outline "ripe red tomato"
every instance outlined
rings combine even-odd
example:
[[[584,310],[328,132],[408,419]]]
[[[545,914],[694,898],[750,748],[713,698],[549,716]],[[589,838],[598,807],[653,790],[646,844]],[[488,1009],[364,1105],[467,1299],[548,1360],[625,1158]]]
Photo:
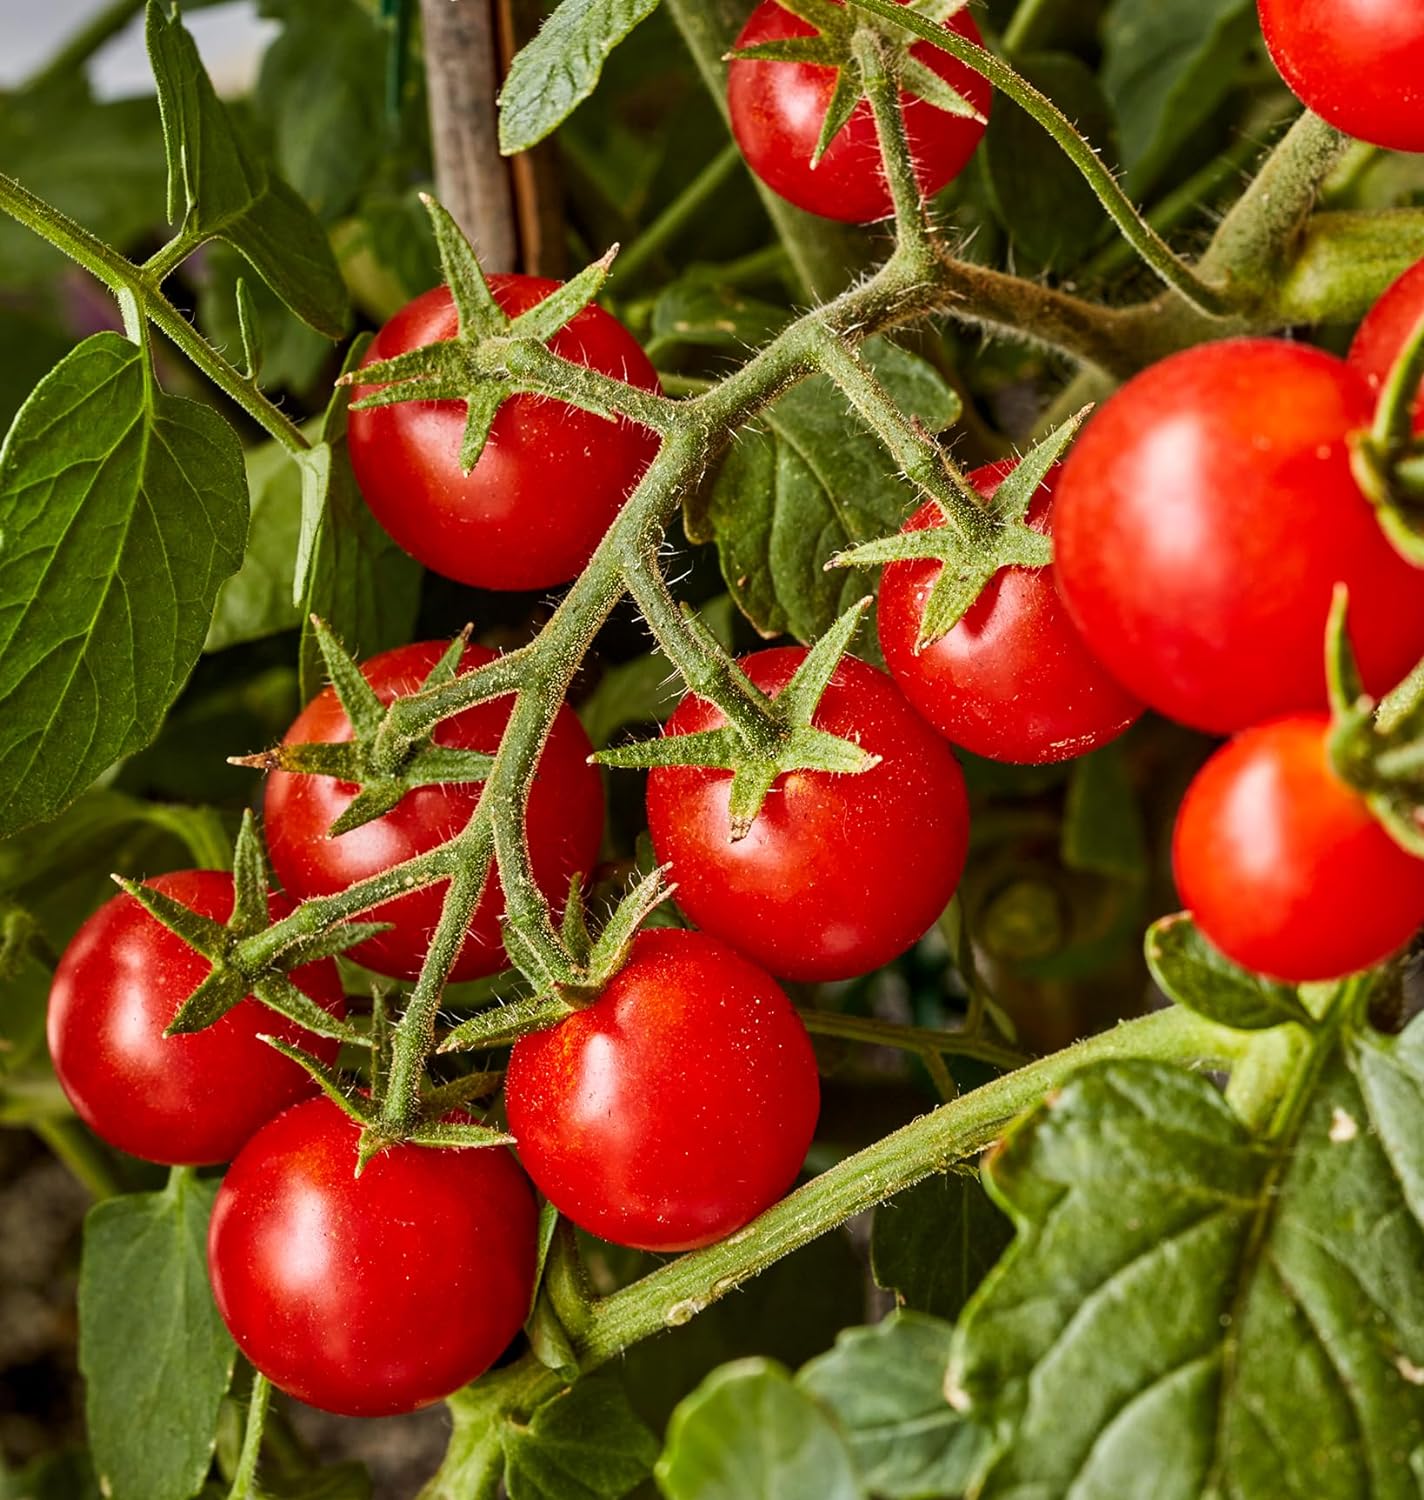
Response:
[[[303,899],[332,894],[435,847],[465,827],[479,801],[481,783],[456,783],[415,788],[391,812],[333,839],[326,832],[354,798],[356,787],[331,776],[271,772],[265,794],[265,832],[274,867],[286,891]],[[597,860],[603,827],[603,792],[598,770],[586,763],[592,747],[573,712],[564,705],[554,721],[529,798],[527,829],[534,873],[541,890],[556,904],[565,899],[572,874],[590,872]],[[421,888],[372,910],[364,920],[395,923],[391,930],[353,948],[350,957],[382,974],[409,979],[416,977],[439,917],[446,887],[442,884]],[[508,965],[499,929],[505,903],[497,872],[492,872],[451,975],[459,981],[494,973]],[[361,669],[383,704],[416,691],[447,646],[439,641],[401,647],[367,661]],[[495,752],[512,709],[507,697],[477,705],[438,726],[434,738],[441,746]],[[286,743],[350,741],[353,728],[330,686],[310,702],[287,732]],[[467,646],[460,669],[467,672],[493,659],[497,653],[474,644]]]
[[[523,1164],[545,1196],[574,1222],[612,1242],[652,1251],[679,1251],[713,1243],[743,1226],[785,1193],[799,1171],[816,1128],[820,1088],[813,1051],[801,1019],[775,981],[726,945],[702,933],[656,928],[638,934],[629,959],[594,1003],[550,1030],[521,1038],[514,1046],[506,1079],[507,1118]]]
[[[1259,17],[1268,48],[1287,85],[1309,108],[1346,134],[1387,149],[1424,152],[1424,9],[1403,0],[1258,0]]]
[[[863,97],[816,167],[812,159],[836,82],[836,69],[821,64],[732,59],[728,73],[728,101],[734,135],[751,169],[776,193],[804,210],[842,222],[867,223],[893,214],[871,105]],[[967,116],[949,114],[915,95],[901,93],[905,125],[921,191],[927,197],[939,191],[965,167],[984,133],[984,124]],[[912,55],[950,84],[987,118],[992,90],[982,75],[922,40],[911,47]],[[815,28],[773,0],[761,0],[737,40],[737,48],[815,34]],[[944,23],[946,29],[978,45],[983,40],[967,9],[962,9]]]
[[[409,1412],[442,1399],[486,1370],[516,1335],[529,1311],[535,1275],[537,1215],[532,1192],[509,1152],[502,1148],[432,1149],[404,1143],[386,1149],[356,1174],[359,1126],[323,1096],[284,1112],[252,1138],[228,1171],[215,1202],[209,1233],[209,1272],[218,1309],[243,1354],[278,1387],[313,1406],[344,1415],[374,1417]]]
[[[1227,340],[1179,352],[1132,379],[1091,418],[1066,461],[1054,509],[1055,569],[1061,594],[1093,654],[1145,703],[1188,725],[1223,734],[1287,712],[1325,707],[1324,636],[1334,584],[1343,580],[1350,588],[1351,631],[1368,689],[1378,695],[1398,681],[1424,652],[1424,575],[1396,554],[1351,474],[1348,438],[1371,419],[1372,403],[1366,382],[1342,360],[1312,348],[1275,340]]]
[[[1329,718],[1322,714],[1281,719],[1248,730],[1217,751],[1193,781],[1179,811],[1173,842],[1177,889],[1204,934],[1221,951],[1245,967],[1290,982],[1329,980],[1372,966],[1400,949],[1424,922],[1424,861],[1410,855],[1392,840],[1361,795],[1335,776],[1328,759]]]
[[[916,649],[926,601],[942,567],[929,559],[888,565],[882,575],[878,612],[879,639],[888,667],[906,698],[950,741],[990,760],[1039,765],[1081,755],[1118,737],[1140,714],[1143,706],[1128,694],[1091,654],[1058,598],[1051,569],[1002,568],[956,626],[921,652]],[[1050,531],[1053,494],[1062,470],[1055,464],[1029,506],[1026,523],[1044,535]],[[980,494],[990,500],[1016,463],[988,464],[967,476]],[[930,501],[904,525],[907,532],[944,524],[941,510]]]
[[[779,777],[746,838],[729,842],[730,771],[665,765],[651,771],[647,791],[648,822],[657,858],[671,864],[679,905],[698,926],[724,939],[778,976],[805,981],[848,978],[878,968],[912,945],[940,915],[957,887],[968,845],[968,810],[963,778],[951,751],[908,704],[888,677],[852,656],[839,664],[813,718],[816,727],[852,740],[883,759],[872,770],[848,776],[807,770]],[[751,680],[773,698],[784,688],[807,653],[790,646],[755,653],[741,662]],[[689,695],[668,720],[667,734],[686,734],[722,726],[726,720],[715,706]]]
[[[124,893],[103,904],[75,934],[55,972],[47,1016],[48,1041],[57,1076],[79,1117],[107,1142],[131,1154],[162,1165],[208,1165],[229,1161],[252,1135],[279,1111],[316,1090],[308,1073],[259,1039],[261,1033],[278,1036],[330,1064],[336,1060],[338,1041],[316,1037],[249,996],[211,1026],[199,1032],[166,1038],[162,1034],[186,999],[211,972],[211,963]],[[187,870],[157,876],[147,883],[202,915],[224,923],[233,911],[233,877],[219,871]],[[292,979],[305,993],[338,1018],[345,1015],[345,999],[335,964],[326,960],[292,970]],[[292,904],[276,892],[268,897],[273,921],[291,913]]]
[[[538,589],[567,582],[581,571],[659,446],[655,433],[625,420],[612,421],[547,398],[516,394],[501,405],[480,458],[468,476],[458,463],[467,407],[458,401],[410,401],[349,414],[349,450],[358,484],[373,514],[396,543],[433,571],[471,586],[499,590]],[[548,346],[559,355],[647,390],[658,390],[657,374],[633,336],[610,314],[591,304],[552,337]],[[458,319],[448,290],[444,285],[415,298],[388,321],[370,346],[366,364],[456,336]],[[511,316],[527,311],[559,286],[554,281],[514,274],[488,278],[495,301]]]
[[[1359,326],[1347,356],[1348,362],[1364,376],[1374,392],[1381,392],[1393,365],[1424,312],[1424,261],[1420,261],[1406,271],[1388,287]],[[1424,432],[1424,387],[1415,403],[1413,427],[1416,433]]]

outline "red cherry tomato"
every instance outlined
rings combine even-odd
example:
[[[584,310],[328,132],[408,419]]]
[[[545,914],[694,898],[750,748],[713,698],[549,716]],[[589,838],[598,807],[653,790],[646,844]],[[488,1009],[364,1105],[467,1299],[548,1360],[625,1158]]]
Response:
[[[273,865],[286,891],[302,899],[333,894],[439,845],[467,824],[480,798],[481,783],[455,783],[414,788],[389,813],[332,839],[327,831],[351,802],[357,788],[333,777],[276,771],[269,776],[265,796],[265,830]],[[564,705],[554,721],[529,798],[527,829],[534,873],[541,890],[556,904],[565,899],[572,874],[590,872],[597,860],[603,827],[603,793],[598,771],[586,763],[592,748],[575,715]],[[382,974],[409,979],[417,975],[440,914],[446,887],[442,884],[422,888],[371,910],[362,920],[394,923],[393,929],[351,949],[350,957]],[[492,872],[451,975],[456,981],[492,974],[507,965],[499,928],[505,902],[497,872]],[[427,641],[395,649],[365,662],[362,671],[383,704],[416,691],[447,646]],[[495,752],[512,709],[506,698],[482,703],[439,725],[434,737],[438,745]],[[330,686],[310,702],[287,732],[286,743],[338,743],[352,739],[351,723]],[[470,644],[460,669],[467,672],[495,658],[493,650]]]
[[[1400,680],[1424,651],[1424,575],[1395,553],[1351,473],[1348,438],[1371,421],[1372,403],[1366,382],[1341,360],[1313,348],[1272,340],[1228,340],[1177,353],[1134,378],[1092,417],[1065,464],[1054,508],[1055,569],[1061,594],[1093,654],[1130,690],[1157,710],[1199,729],[1226,733],[1287,712],[1325,707],[1324,636],[1334,584],[1342,580],[1350,589],[1351,631],[1367,686],[1378,695]]]
[[[949,740],[978,755],[1006,763],[1043,764],[1077,756],[1115,739],[1143,710],[1090,653],[1058,597],[1051,569],[1001,568],[957,626],[921,652],[916,649],[926,601],[941,571],[941,564],[924,560],[887,565],[882,577],[878,609],[879,640],[889,669],[910,702]],[[1050,531],[1053,493],[1062,470],[1055,464],[1029,506],[1026,523],[1044,535]],[[970,483],[988,500],[1016,465],[1009,462],[988,465],[969,474]],[[911,531],[944,524],[941,510],[931,501],[914,514],[903,529]]]
[[[219,1311],[243,1354],[279,1388],[320,1409],[345,1415],[373,1417],[409,1412],[441,1399],[484,1372],[515,1336],[529,1311],[535,1272],[537,1217],[533,1194],[509,1152],[501,1148],[432,1149],[404,1143],[381,1152],[356,1176],[359,1126],[324,1096],[286,1111],[254,1136],[228,1171],[214,1205],[208,1244],[210,1278]]]
[[[1178,891],[1204,933],[1219,950],[1245,967],[1289,982],[1324,981],[1372,966],[1401,948],[1424,922],[1424,863],[1393,842],[1362,796],[1334,775],[1328,756],[1329,719],[1323,714],[1281,719],[1246,731],[1219,750],[1193,780],[1179,811],[1174,838],[1174,865]]]
[[[807,770],[779,777],[746,838],[729,842],[730,771],[666,765],[651,771],[647,792],[648,821],[657,858],[671,864],[679,905],[698,926],[724,939],[775,974],[794,980],[832,980],[863,974],[888,962],[919,939],[949,903],[962,872],[968,841],[968,807],[962,775],[949,747],[925,724],[884,674],[851,656],[838,666],[813,718],[816,727],[857,742],[883,759],[872,770],[848,776]],[[773,698],[786,686],[807,651],[792,647],[761,651],[741,663],[753,683]],[[687,697],[665,727],[668,734],[695,733],[725,724],[722,712],[702,699]]]
[[[1388,287],[1359,326],[1347,357],[1349,363],[1365,377],[1372,390],[1378,394],[1383,388],[1392,367],[1424,312],[1424,260],[1407,270]],[[1413,427],[1416,433],[1424,432],[1424,387],[1415,403]]]
[[[211,963],[124,893],[103,904],[75,934],[55,972],[47,1016],[48,1041],[57,1076],[79,1117],[107,1142],[140,1158],[166,1165],[209,1165],[229,1161],[259,1128],[284,1108],[316,1090],[307,1072],[259,1039],[263,1033],[280,1037],[330,1064],[335,1061],[338,1042],[311,1034],[249,996],[203,1031],[166,1038],[162,1035],[184,1001],[211,972]],[[190,870],[160,875],[146,883],[204,916],[223,923],[232,915],[233,877],[220,871]],[[292,981],[338,1019],[345,1015],[345,999],[335,964],[326,960],[292,970]],[[276,893],[268,897],[273,921],[290,914],[292,903]]]
[[[550,1030],[520,1038],[513,1050],[506,1079],[507,1118],[523,1164],[545,1196],[575,1223],[615,1243],[658,1252],[705,1246],[737,1230],[779,1198],[795,1179],[813,1137],[819,1109],[819,1086],[814,1055],[804,1024],[772,978],[718,940],[700,933],[662,928],[639,933],[628,961],[593,1004]]]
[[[1338,129],[1365,142],[1394,150],[1424,152],[1424,12],[1414,0],[1258,0],[1258,13],[1268,49],[1287,84],[1303,103]]]
[[[349,413],[349,450],[358,484],[373,514],[396,543],[434,572],[472,586],[498,590],[538,589],[567,582],[581,571],[657,449],[655,434],[626,420],[612,421],[547,398],[516,394],[501,405],[480,458],[469,476],[461,471],[459,456],[466,418],[465,402],[413,401]],[[637,342],[610,314],[590,304],[548,341],[558,355],[648,390],[658,390],[658,376]],[[371,344],[365,362],[387,359],[456,336],[458,321],[449,290],[442,286],[417,297],[389,320]],[[521,275],[495,275],[488,279],[494,299],[511,317],[528,310],[558,288],[557,282]]]
[[[733,58],[728,70],[728,101],[734,135],[751,169],[776,193],[804,210],[842,222],[866,223],[889,217],[893,211],[871,106],[863,97],[816,167],[811,162],[836,82],[836,69],[827,65]],[[927,197],[939,191],[965,167],[984,133],[983,121],[941,110],[916,95],[901,93],[905,124],[920,190]],[[939,75],[987,118],[992,90],[985,78],[931,44],[921,41],[912,46],[912,55]],[[738,48],[817,34],[814,27],[773,0],[761,0],[737,40]],[[944,23],[946,29],[977,45],[983,40],[966,8]]]

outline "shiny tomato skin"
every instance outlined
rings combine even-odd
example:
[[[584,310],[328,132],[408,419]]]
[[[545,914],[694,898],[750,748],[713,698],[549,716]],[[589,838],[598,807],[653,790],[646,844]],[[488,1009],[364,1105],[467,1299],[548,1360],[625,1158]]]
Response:
[[[1329,980],[1378,964],[1402,947],[1424,922],[1424,863],[1395,844],[1361,795],[1333,774],[1328,756],[1329,717],[1323,714],[1284,718],[1245,731],[1216,752],[1194,779],[1180,808],[1174,834],[1174,868],[1179,894],[1209,941],[1245,968],[1294,983]]]
[[[439,845],[468,824],[483,788],[478,782],[415,787],[390,813],[332,839],[326,832],[354,797],[355,787],[331,777],[273,771],[268,777],[264,807],[265,832],[274,868],[287,892],[302,899],[332,894]],[[527,826],[535,879],[552,902],[563,903],[573,873],[589,873],[597,861],[603,826],[603,793],[599,771],[586,763],[592,747],[571,709],[562,706],[541,756],[529,801]],[[353,948],[349,956],[380,974],[415,979],[440,915],[445,885],[426,886],[374,909],[362,919],[395,924],[391,930]],[[458,981],[493,974],[508,965],[500,934],[504,900],[497,872],[492,872],[451,975]],[[366,661],[361,669],[383,703],[416,691],[446,648],[446,642],[422,642],[398,648]],[[441,745],[493,753],[511,714],[512,700],[506,697],[477,705],[436,728],[435,741]],[[330,686],[310,702],[287,731],[286,743],[349,741],[352,725]],[[498,653],[471,643],[462,658],[462,673],[492,660]]]
[[[820,216],[851,223],[869,223],[894,213],[870,104],[863,97],[816,167],[811,161],[835,83],[835,69],[821,64],[732,59],[728,73],[728,101],[734,135],[750,167],[769,188],[798,207]],[[940,190],[966,166],[985,131],[984,122],[942,111],[918,97],[901,93],[905,123],[921,191],[927,198]],[[987,118],[992,88],[981,75],[923,40],[912,47],[913,55],[943,78]],[[761,0],[737,40],[738,48],[814,34],[814,28],[772,0]],[[946,29],[978,45],[983,40],[966,8],[945,22]]]
[[[919,560],[888,565],[882,575],[877,614],[881,648],[896,683],[915,708],[950,741],[975,754],[1001,762],[1042,765],[1083,754],[1116,738],[1142,713],[1142,706],[1094,659],[1058,597],[1051,568],[1001,568],[957,625],[922,651],[916,650],[925,604],[942,568],[938,562]],[[1055,464],[1031,502],[1025,521],[1042,534],[1050,533],[1053,496],[1062,468]],[[986,465],[967,476],[981,495],[990,500],[1016,464],[1008,462]],[[911,531],[944,524],[941,510],[929,501],[902,528]]]
[[[1394,363],[1424,312],[1424,260],[1408,269],[1389,286],[1360,324],[1347,355],[1348,362],[1365,377],[1373,393],[1381,392]],[[1424,433],[1424,390],[1423,386],[1414,406],[1413,428],[1416,433]]]
[[[1393,150],[1424,153],[1424,10],[1413,0],[1258,0],[1259,18],[1268,49],[1287,85],[1308,108],[1342,131],[1362,141]]]
[[[440,1400],[484,1372],[514,1338],[528,1314],[535,1274],[537,1211],[528,1182],[504,1147],[437,1149],[401,1143],[378,1154],[356,1175],[359,1126],[323,1096],[283,1112],[252,1139],[227,1172],[214,1206],[208,1240],[209,1275],[219,1311],[242,1352],[274,1385],[314,1407],[344,1415],[370,1417],[406,1413]]]
[[[811,1040],[790,1002],[772,978],[715,937],[676,929],[651,929],[637,935],[628,961],[593,1003],[550,1030],[520,1038],[513,1050],[506,1079],[506,1107],[521,1161],[543,1194],[576,1224],[614,1243],[660,1252],[694,1249],[731,1235],[782,1196],[798,1174],[815,1131],[819,1108],[819,1083]]]
[[[883,759],[871,770],[848,776],[807,770],[779,777],[746,838],[730,843],[728,808],[731,772],[698,767],[659,766],[650,773],[646,805],[651,836],[659,862],[670,863],[677,901],[690,919],[781,978],[800,981],[835,980],[866,973],[887,963],[919,939],[949,903],[962,872],[968,841],[968,806],[962,773],[949,747],[913,710],[886,674],[849,655],[839,665],[813,717],[816,727],[854,741]],[[802,647],[785,647],[756,652],[740,663],[753,682],[771,697],[779,694],[807,654]],[[671,716],[665,733],[688,734],[724,724],[720,709],[689,695]]]
[[[1350,627],[1368,689],[1381,694],[1406,674],[1424,651],[1424,574],[1395,553],[1351,473],[1348,438],[1370,422],[1373,402],[1364,379],[1335,356],[1286,341],[1241,339],[1203,345],[1169,357],[1131,380],[1091,417],[1065,463],[1054,507],[1055,569],[1060,592],[1090,650],[1123,685],[1154,709],[1195,728],[1225,734],[1278,715],[1325,706],[1324,636],[1333,587],[1338,580],[1350,586]]]
[[[612,421],[545,397],[518,395],[507,398],[496,416],[485,448],[470,475],[462,474],[459,458],[467,407],[458,401],[413,401],[349,413],[349,450],[358,485],[377,521],[400,546],[434,572],[471,586],[495,590],[539,589],[565,583],[579,574],[655,452],[659,441],[653,432],[623,419]],[[659,388],[655,370],[632,335],[608,313],[590,304],[548,341],[554,353],[653,392]],[[442,286],[420,295],[393,316],[378,333],[363,362],[382,360],[456,336],[458,319],[447,287]],[[558,282],[513,273],[488,278],[495,301],[511,316],[527,311],[559,286]]]
[[[166,1038],[162,1035],[181,1005],[211,971],[211,963],[124,893],[103,904],[74,935],[55,972],[47,1016],[48,1041],[57,1076],[79,1117],[103,1139],[132,1155],[167,1166],[200,1166],[227,1162],[273,1116],[316,1090],[305,1070],[258,1039],[263,1033],[278,1036],[330,1064],[335,1062],[338,1042],[309,1033],[249,996],[204,1031]],[[201,914],[225,923],[233,908],[233,877],[222,871],[188,870],[159,875],[146,883]],[[345,999],[335,963],[325,960],[292,970],[293,982],[337,1018],[345,1016]],[[293,905],[279,893],[268,896],[273,921],[288,915]]]

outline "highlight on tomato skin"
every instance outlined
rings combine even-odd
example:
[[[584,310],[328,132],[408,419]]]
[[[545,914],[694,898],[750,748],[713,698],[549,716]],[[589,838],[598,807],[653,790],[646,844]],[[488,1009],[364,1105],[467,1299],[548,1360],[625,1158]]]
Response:
[[[853,978],[886,964],[920,939],[950,903],[963,869],[969,841],[969,811],[962,773],[949,747],[918,715],[886,674],[849,655],[841,660],[816,710],[812,723],[881,757],[879,765],[854,775],[799,770],[779,777],[746,838],[729,841],[730,771],[690,766],[655,766],[648,778],[646,816],[657,859],[669,865],[678,904],[696,925],[730,943],[777,977],[800,982]],[[750,654],[740,662],[751,681],[772,698],[784,688],[808,653],[801,647],[777,647]],[[669,718],[664,732],[675,736],[720,727],[726,720],[716,707],[689,694]]]
[[[1084,754],[1116,739],[1142,714],[1143,706],[1096,660],[1059,599],[1051,566],[1035,569],[1013,566],[1001,569],[950,632],[921,649],[919,642],[925,604],[942,565],[927,559],[888,564],[882,574],[877,613],[880,646],[895,682],[918,711],[952,743],[987,759],[1016,764],[1048,764]],[[1026,524],[1044,534],[1051,534],[1053,502],[1063,466],[1053,465],[1030,505]],[[988,464],[968,474],[969,481],[987,502],[1017,463],[1010,461]],[[945,523],[939,507],[931,500],[914,513],[902,529],[909,532]]]
[[[551,1029],[523,1037],[514,1045],[506,1080],[506,1108],[521,1162],[547,1199],[579,1226],[614,1243],[652,1251],[675,1252],[712,1244],[744,1226],[783,1195],[799,1173],[817,1125],[820,1093],[815,1056],[803,1022],[776,981],[727,944],[703,932],[649,928],[636,936],[627,962],[594,1002]]]
[[[254,1137],[230,1167],[216,1198],[208,1234],[208,1269],[219,1312],[243,1354],[278,1388],[323,1411],[371,1418],[408,1413],[437,1402],[485,1372],[516,1336],[530,1309],[536,1266],[537,1208],[527,1180],[505,1147],[430,1148],[407,1143],[391,1145],[356,1171],[360,1126],[326,1097],[284,1111]]]
[[[462,401],[407,401],[348,413],[348,444],[355,477],[369,508],[391,538],[432,571],[469,586],[494,590],[537,590],[567,583],[581,571],[658,448],[657,435],[625,418],[612,421],[553,399],[517,393],[501,404],[480,459],[467,476],[459,462],[467,408]],[[637,340],[609,313],[590,303],[548,341],[554,353],[649,391],[660,390],[658,375]],[[369,347],[363,366],[456,336],[459,321],[447,286],[418,295],[387,322]],[[487,277],[491,293],[504,312],[515,317],[537,305],[561,284],[544,278],[511,273]],[[353,400],[368,392],[358,385]]]
[[[733,132],[750,168],[771,190],[803,210],[840,222],[869,223],[889,217],[894,212],[871,106],[863,97],[815,167],[811,164],[835,83],[835,69],[821,64],[732,58],[728,66],[727,97]],[[920,189],[928,199],[964,170],[985,132],[984,120],[950,113],[902,91],[903,118]],[[922,40],[911,47],[911,55],[939,75],[986,119],[991,109],[991,87],[981,74]],[[733,49],[814,34],[816,29],[774,0],[761,0],[738,37]],[[968,9],[960,9],[944,23],[946,29],[980,46],[983,40]]]
[[[482,783],[450,783],[415,787],[389,812],[331,839],[327,831],[353,800],[358,789],[333,777],[275,770],[268,775],[264,799],[264,827],[273,866],[285,890],[301,899],[330,895],[438,846],[465,827],[480,801]],[[544,748],[528,806],[527,832],[535,880],[547,898],[562,908],[572,875],[591,873],[598,857],[605,816],[601,774],[587,762],[593,748],[572,710],[565,704],[558,712]],[[439,919],[446,887],[443,883],[422,888],[371,910],[365,920],[392,923],[392,928],[352,948],[350,957],[376,972],[405,980],[417,977]],[[496,869],[489,876],[450,976],[457,981],[491,975],[509,966],[502,939],[503,889]],[[447,648],[447,642],[427,641],[396,648],[362,663],[362,672],[384,705],[418,690]],[[437,745],[494,753],[512,712],[513,700],[507,696],[475,705],[436,727],[434,740]],[[284,738],[286,743],[340,743],[352,740],[352,725],[333,688],[326,687],[302,710]],[[459,670],[466,673],[496,659],[498,652],[471,642],[464,650]]]
[[[1173,862],[1178,892],[1201,930],[1220,951],[1247,969],[1291,983],[1332,980],[1382,963],[1404,946],[1424,923],[1424,861],[1400,848],[1370,809],[1366,799],[1336,776],[1329,759],[1330,720],[1324,714],[1284,718],[1247,730],[1216,752],[1194,779],[1180,807],[1173,836]]]
[[[263,1034],[275,1035],[329,1065],[336,1061],[338,1041],[315,1035],[249,996],[202,1031],[167,1037],[163,1034],[183,1003],[211,972],[211,963],[125,893],[114,896],[89,917],[69,943],[55,972],[47,1010],[47,1040],[57,1077],[76,1113],[102,1139],[131,1155],[166,1166],[206,1166],[229,1162],[260,1127],[285,1107],[316,1092],[316,1084],[302,1067],[261,1040]],[[157,875],[146,883],[203,916],[226,923],[234,907],[234,882],[230,873],[194,869]],[[292,970],[292,982],[338,1020],[346,1015],[346,999],[335,963],[327,958]],[[295,904],[279,891],[269,894],[269,912],[274,922],[290,914]]]

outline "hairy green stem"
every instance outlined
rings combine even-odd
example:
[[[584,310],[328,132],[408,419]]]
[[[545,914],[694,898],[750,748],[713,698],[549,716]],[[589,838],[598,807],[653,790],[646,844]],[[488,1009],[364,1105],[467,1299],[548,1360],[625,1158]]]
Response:
[[[925,1056],[957,1055],[972,1058],[1006,1070],[1021,1068],[1029,1060],[1015,1049],[984,1038],[969,1030],[941,1031],[904,1025],[836,1012],[802,1008],[799,1012],[806,1027],[812,1033],[871,1045],[888,1047]]]
[[[124,1190],[107,1149],[73,1115],[61,1117],[36,1117],[30,1120],[30,1126],[96,1201],[117,1195]]]
[[[256,1476],[260,1456],[271,1389],[267,1378],[258,1371],[254,1371],[253,1379],[242,1446],[237,1467],[227,1500],[251,1500],[256,1493]]]

